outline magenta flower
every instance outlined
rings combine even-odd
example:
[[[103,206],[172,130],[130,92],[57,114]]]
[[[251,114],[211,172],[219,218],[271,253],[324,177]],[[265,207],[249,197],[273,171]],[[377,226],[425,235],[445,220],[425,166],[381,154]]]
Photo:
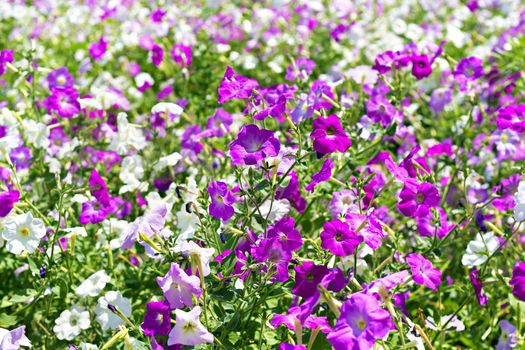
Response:
[[[431,208],[437,207],[441,198],[437,189],[434,185],[427,182],[419,183],[414,179],[405,179],[404,186],[400,193],[400,201],[398,205],[398,208],[403,215],[410,217],[416,217],[428,215],[430,207]]]
[[[14,204],[19,201],[20,197],[20,193],[18,191],[14,191],[8,190],[10,191],[0,192],[0,218],[5,217],[10,213],[13,208]]]
[[[433,225],[432,222],[434,218],[434,214],[430,211],[425,215],[420,216],[416,218],[417,224],[417,232],[423,236],[434,237],[436,234],[439,239],[442,239],[450,233],[454,229],[456,225],[448,222],[446,213],[441,207],[437,207],[435,212],[439,215],[439,220],[436,225]]]
[[[67,67],[61,67],[54,70],[48,74],[47,78],[48,86],[50,90],[57,89],[61,89],[72,88],[74,84],[74,80],[68,71]]]
[[[254,165],[268,157],[278,156],[280,149],[280,143],[278,139],[274,137],[274,132],[266,129],[259,129],[255,124],[250,124],[243,127],[238,134],[237,139],[230,143],[230,155],[232,159],[232,164],[237,165],[241,164],[250,165]]]
[[[176,263],[172,263],[168,272],[164,277],[157,277],[157,282],[160,288],[162,289],[164,296],[169,303],[172,309],[179,308],[186,306],[192,307],[193,303],[192,298],[194,294],[198,299],[202,293],[199,277],[187,275],[185,271]]]
[[[341,313],[334,327],[334,331],[327,335],[327,339],[335,350],[362,349],[369,349],[373,347],[376,339],[382,338],[388,334],[392,326],[392,322],[389,313],[385,310],[381,308],[379,302],[373,297],[362,293],[358,293],[350,296],[348,300],[343,303],[341,307]]]
[[[99,61],[104,55],[106,52],[108,45],[104,37],[100,37],[99,41],[94,43],[91,43],[89,46],[88,52],[95,61]]]
[[[208,188],[208,192],[211,198],[211,202],[209,206],[209,214],[218,219],[222,219],[222,221],[228,221],[234,214],[234,210],[233,205],[235,202],[235,197],[231,191],[228,188],[227,184],[223,182],[211,182]]]
[[[525,301],[525,262],[518,262],[514,267],[512,277],[509,283],[513,288],[512,291],[513,295],[522,301]]]
[[[332,160],[328,157],[324,162],[320,171],[312,175],[312,180],[305,188],[308,192],[313,192],[316,185],[322,182],[328,181],[332,175],[332,169],[334,168],[334,164]]]
[[[13,57],[14,50],[1,50],[0,53],[0,76],[6,73],[7,69],[7,63],[12,63],[14,60],[14,55]]]
[[[152,63],[156,66],[158,66],[162,63],[164,55],[164,51],[161,46],[157,45],[159,44],[154,44],[151,50],[151,59]]]
[[[295,267],[295,285],[291,292],[294,294],[300,296],[304,298],[309,298],[317,292],[317,285],[324,279],[322,278],[330,272],[327,267],[323,265],[315,265],[314,263],[308,261],[303,263],[303,264]]]
[[[144,321],[141,325],[141,327],[144,331],[144,334],[151,337],[156,336],[164,336],[168,334],[170,330],[171,326],[170,321],[170,305],[165,301],[163,302],[148,302],[146,306],[146,312],[144,317]]]
[[[413,279],[417,284],[424,285],[436,291],[438,286],[441,282],[441,277],[442,273],[438,268],[433,268],[431,262],[423,257],[422,255],[416,254],[409,254],[406,258],[406,263],[410,266],[413,278]]]
[[[80,104],[78,101],[79,95],[77,91],[73,88],[57,89],[56,88],[51,91],[52,95],[47,98],[44,102],[44,106],[50,111],[55,111],[57,115],[63,118],[69,119],[79,114],[81,110]]]
[[[289,277],[288,270],[289,263],[292,258],[291,250],[285,249],[278,236],[273,238],[259,240],[257,247],[252,248],[252,254],[257,261],[262,263],[264,262],[268,262],[269,266],[273,268],[275,272],[271,279],[281,282],[287,281]]]
[[[255,79],[251,79],[235,73],[232,68],[228,66],[218,91],[219,98],[218,99],[218,103],[221,104],[229,100],[236,99],[243,99],[248,98],[251,94],[253,89],[257,88],[259,84]]]
[[[346,133],[343,129],[338,117],[335,115],[331,115],[325,118],[319,117],[313,121],[313,129],[310,135],[314,140],[313,147],[316,152],[323,155],[332,153],[336,151],[345,152],[352,144]]]
[[[95,224],[101,222],[117,209],[114,200],[109,193],[105,182],[94,168],[88,182],[92,194],[95,198],[95,200],[83,203],[82,206],[82,211],[79,217],[80,223],[84,225],[90,223]]]
[[[184,68],[190,66],[192,63],[192,49],[190,46],[186,46],[181,44],[175,44],[172,49],[170,54],[171,54],[172,59],[180,66]]]
[[[307,350],[306,346],[301,344],[297,344],[297,345],[289,343],[281,343],[279,347],[279,350]]]
[[[321,247],[328,250],[335,255],[343,257],[354,253],[355,248],[363,241],[363,237],[351,231],[349,225],[337,219],[328,222],[323,225],[323,230],[320,235],[322,242]]]
[[[463,58],[458,64],[454,73],[454,76],[458,76],[460,75],[470,80],[474,80],[482,76],[484,72],[481,59],[472,56],[472,57]]]
[[[432,72],[431,63],[429,60],[427,55],[414,55],[411,60],[412,62],[412,75],[418,79],[419,80],[420,80],[429,76]]]
[[[381,244],[384,236],[382,228],[380,223],[377,219],[375,214],[371,213],[367,216],[363,214],[352,213],[348,213],[345,218],[346,223],[348,224],[351,231],[355,232],[359,229],[357,234],[362,237],[362,241],[364,241],[369,247],[373,249],[377,249]]]
[[[295,65],[289,65],[286,70],[286,74],[285,79],[291,81],[295,81],[296,79],[301,80],[306,80],[312,72],[316,66],[314,61],[305,57],[301,57],[295,60]]]
[[[486,295],[484,294],[482,288],[483,286],[482,282],[479,278],[478,270],[479,269],[475,268],[470,272],[469,276],[475,292],[479,305],[485,305],[488,303],[488,299]]]
[[[509,128],[515,132],[522,133],[525,129],[525,104],[520,104],[516,105],[510,105],[503,108],[499,110],[496,121],[498,129],[505,129]]]

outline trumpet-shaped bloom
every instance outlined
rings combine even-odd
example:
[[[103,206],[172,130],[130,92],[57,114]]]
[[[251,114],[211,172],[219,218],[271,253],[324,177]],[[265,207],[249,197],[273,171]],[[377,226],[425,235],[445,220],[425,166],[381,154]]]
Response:
[[[331,115],[325,118],[321,116],[313,121],[313,129],[310,135],[314,140],[313,147],[316,152],[320,154],[329,154],[335,152],[335,151],[344,152],[350,147],[352,143],[343,129],[338,117],[335,115]]]
[[[230,147],[230,155],[232,159],[232,164],[239,165],[239,164],[254,165],[266,158],[277,156],[280,150],[280,143],[278,139],[274,137],[274,132],[266,129],[259,129],[255,124],[250,124],[244,126],[238,134],[237,139],[231,142]]]
[[[202,294],[202,290],[200,287],[200,279],[196,276],[190,276],[176,263],[172,263],[168,272],[164,277],[157,277],[157,282],[160,288],[162,289],[164,296],[169,303],[172,309],[179,308],[183,308],[185,305],[190,307],[193,305],[192,296],[194,295],[198,298]]]
[[[33,253],[39,245],[41,239],[45,236],[46,232],[45,226],[43,221],[37,218],[34,218],[31,212],[28,212],[23,214],[8,217],[3,224],[2,238],[7,242],[6,247],[8,251],[14,254],[19,254],[26,250],[29,253]]]
[[[193,346],[205,343],[213,343],[214,337],[204,326],[200,321],[201,308],[197,306],[187,313],[179,309],[175,310],[176,318],[176,322],[174,327],[169,334],[168,342],[168,346],[177,344]]]

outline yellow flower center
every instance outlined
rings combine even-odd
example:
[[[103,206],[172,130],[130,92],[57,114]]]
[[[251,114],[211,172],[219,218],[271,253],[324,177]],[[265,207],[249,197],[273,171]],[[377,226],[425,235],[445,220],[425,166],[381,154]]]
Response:
[[[66,80],[64,76],[60,75],[62,76],[60,76],[57,78],[57,82],[61,85],[65,84]]]
[[[189,332],[193,331],[196,327],[195,323],[189,322],[187,323],[183,326],[184,331]]]
[[[24,237],[25,237],[29,236],[30,232],[29,228],[26,226],[22,226],[19,230],[19,234]]]
[[[359,320],[361,321],[358,321],[357,325],[359,328],[359,329],[363,330],[366,326],[366,322],[363,320]]]

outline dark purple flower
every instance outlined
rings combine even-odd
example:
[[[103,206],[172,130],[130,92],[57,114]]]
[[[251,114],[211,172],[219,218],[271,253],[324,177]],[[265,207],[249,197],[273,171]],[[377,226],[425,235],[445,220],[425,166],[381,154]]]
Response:
[[[227,101],[233,99],[241,99],[248,98],[251,94],[253,89],[258,88],[258,82],[254,79],[247,78],[239,74],[236,74],[231,67],[228,66],[218,91],[219,98],[217,103],[222,104]]]
[[[13,149],[10,154],[11,159],[15,166],[17,171],[21,171],[22,170],[27,169],[31,166],[31,162],[30,161],[32,157],[31,149],[28,147],[24,146],[20,146]]]
[[[418,284],[427,286],[435,291],[437,290],[437,286],[441,283],[441,278],[442,272],[438,269],[433,267],[430,261],[426,259],[421,255],[417,254],[409,254],[406,258],[406,263],[410,266],[414,282]]]
[[[68,71],[67,67],[61,67],[54,70],[48,74],[47,79],[49,90],[57,89],[61,89],[72,88],[74,83],[74,79],[73,78]]]
[[[254,165],[266,158],[276,156],[280,150],[280,143],[278,139],[274,137],[274,132],[270,130],[260,129],[255,124],[250,124],[243,127],[238,134],[237,139],[230,143],[230,155],[232,159],[232,164],[237,165],[241,164]]]
[[[333,161],[329,158],[327,158],[324,162],[320,171],[312,175],[312,180],[305,188],[308,192],[313,192],[316,185],[322,182],[328,181],[332,175],[332,170],[334,167]]]
[[[0,192],[0,218],[5,217],[10,213],[13,208],[14,204],[19,201],[20,195],[21,194],[17,191],[13,191],[9,190],[10,191]]]
[[[152,63],[156,66],[158,66],[162,63],[164,55],[164,51],[161,46],[157,45],[159,44],[154,44],[151,50],[151,59]]]
[[[398,208],[403,215],[410,217],[416,217],[428,215],[430,207],[431,208],[437,207],[441,198],[437,189],[435,186],[427,182],[419,183],[414,179],[405,179],[404,186],[400,193],[400,201],[398,205]]]
[[[338,117],[335,115],[331,115],[325,118],[320,117],[313,121],[313,129],[310,135],[314,140],[313,147],[316,152],[323,155],[332,153],[336,151],[345,152],[350,147],[352,143],[343,129]]]
[[[184,68],[190,66],[192,63],[192,49],[190,46],[186,46],[181,44],[175,44],[172,49],[170,53],[173,60],[180,66]]]
[[[170,305],[165,301],[163,302],[148,302],[146,306],[146,312],[144,316],[144,321],[141,325],[141,327],[144,331],[144,335],[152,337],[157,336],[164,336],[168,334],[170,330]]]
[[[518,262],[514,267],[512,277],[509,283],[513,288],[512,291],[513,295],[522,301],[525,301],[525,262]]]
[[[328,222],[323,225],[323,230],[320,234],[321,240],[322,240],[321,247],[328,250],[334,255],[343,257],[354,253],[355,248],[363,241],[363,237],[351,231],[349,225],[345,222],[337,219]]]
[[[104,55],[106,52],[108,45],[104,37],[100,37],[99,41],[94,43],[91,43],[88,50],[90,55],[95,61],[99,61]]]
[[[488,299],[486,295],[484,294],[482,289],[483,285],[481,280],[479,278],[478,270],[479,269],[475,268],[470,272],[469,276],[475,292],[479,305],[485,305],[488,303]]]
[[[382,338],[388,334],[392,326],[392,322],[388,311],[382,309],[379,303],[374,297],[361,293],[357,293],[350,296],[348,300],[343,303],[341,307],[341,313],[332,332],[328,334],[327,339],[335,350],[362,349],[372,349],[376,339]]]
[[[218,219],[222,219],[222,221],[228,221],[234,214],[234,210],[233,205],[235,202],[235,198],[232,192],[228,188],[227,184],[223,182],[214,182],[209,183],[208,192],[211,198],[211,202],[209,206],[209,214]]]
[[[476,57],[468,57],[462,59],[458,64],[454,73],[455,76],[461,75],[469,80],[474,80],[482,76],[484,72],[482,64],[482,60]]]
[[[302,265],[297,266],[294,268],[295,272],[295,285],[291,292],[294,294],[300,296],[304,298],[308,298],[315,294],[317,290],[317,285],[321,282],[323,278],[329,271],[327,267],[323,265],[316,265],[313,263],[308,261],[302,263]]]
[[[268,262],[271,267],[275,269],[275,272],[271,279],[281,282],[284,282],[288,280],[288,266],[292,256],[291,251],[283,247],[283,245],[278,237],[266,239],[260,240],[257,246],[252,250],[252,254],[258,262]]]

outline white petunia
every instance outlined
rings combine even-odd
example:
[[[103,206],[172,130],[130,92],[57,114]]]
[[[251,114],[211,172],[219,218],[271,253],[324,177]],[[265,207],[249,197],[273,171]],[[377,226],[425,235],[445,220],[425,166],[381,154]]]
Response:
[[[457,316],[451,315],[446,315],[441,317],[439,323],[435,321],[433,317],[429,316],[426,318],[425,323],[428,328],[435,331],[441,331],[443,326],[447,325],[445,331],[449,331],[454,330],[459,332],[465,330],[464,324]]]
[[[161,157],[154,167],[154,170],[158,172],[166,168],[175,166],[182,158],[181,154],[177,152],[175,152],[165,157]]]
[[[110,150],[115,151],[122,155],[128,153],[129,150],[133,149],[140,150],[146,147],[147,143],[144,135],[142,131],[139,127],[130,124],[127,118],[126,113],[119,113],[117,117],[117,123],[118,131],[116,137],[114,137],[109,147]]]
[[[29,119],[24,119],[23,124],[25,131],[25,137],[34,147],[39,148],[47,148],[50,143],[49,138],[50,132],[48,128],[45,124],[37,122],[33,120]]]
[[[63,231],[69,233],[65,236],[68,237],[68,238],[74,235],[83,237],[87,237],[87,232],[85,228],[83,227],[73,227],[71,228],[67,228],[63,229]]]
[[[88,343],[83,342],[79,344],[79,350],[97,350],[99,349],[98,346],[90,343]]]
[[[45,236],[46,232],[45,226],[43,221],[37,218],[33,218],[31,211],[26,213],[14,216],[10,216],[3,222],[2,238],[7,242],[6,247],[8,251],[14,254],[19,254],[23,251],[27,251],[29,253],[33,253],[38,246],[41,239]]]
[[[209,263],[215,252],[215,248],[203,248],[198,245],[192,241],[183,241],[175,246],[173,249],[174,252],[179,252],[190,259],[195,258],[199,258],[202,265],[202,275],[207,277],[210,273]]]
[[[147,190],[147,183],[143,183],[140,181],[144,175],[144,170],[143,161],[141,157],[137,155],[126,157],[122,160],[121,171],[119,177],[124,184],[119,191],[119,194],[121,194],[134,191],[134,190],[139,189],[143,191]]]
[[[480,265],[487,261],[488,257],[496,251],[500,245],[498,238],[494,236],[493,232],[488,232],[483,234],[479,233],[476,236],[474,240],[470,241],[468,245],[465,253],[462,258],[462,264],[470,268]]]
[[[185,209],[186,205],[183,205],[180,210],[176,213],[177,219],[176,225],[181,230],[177,238],[178,242],[189,239],[193,238],[194,234],[198,228],[199,222],[197,215],[193,211],[192,207],[190,213]]]
[[[75,292],[78,296],[83,297],[89,296],[94,297],[98,295],[105,287],[107,283],[109,283],[111,279],[109,275],[103,270],[99,270],[90,276],[85,280],[77,287]]]
[[[182,114],[183,110],[183,108],[177,104],[173,103],[162,102],[153,106],[151,113],[155,114],[158,113],[168,113],[179,116],[178,115]]]
[[[525,220],[525,181],[521,181],[518,186],[517,192],[515,193],[514,198],[515,202],[514,213],[514,217],[517,222],[521,222],[521,221]]]
[[[103,330],[113,329],[117,329],[119,325],[121,325],[125,322],[118,316],[109,309],[109,305],[115,306],[120,311],[128,318],[131,314],[131,304],[129,299],[122,296],[121,292],[115,291],[110,291],[105,294],[105,296],[98,299],[98,303],[95,311],[97,315],[96,318],[97,321],[101,326]]]
[[[73,306],[71,310],[66,310],[61,313],[59,317],[55,321],[55,325],[53,329],[58,339],[71,341],[72,340],[81,333],[81,331],[89,328],[90,324],[90,317],[89,312],[78,306]]]

